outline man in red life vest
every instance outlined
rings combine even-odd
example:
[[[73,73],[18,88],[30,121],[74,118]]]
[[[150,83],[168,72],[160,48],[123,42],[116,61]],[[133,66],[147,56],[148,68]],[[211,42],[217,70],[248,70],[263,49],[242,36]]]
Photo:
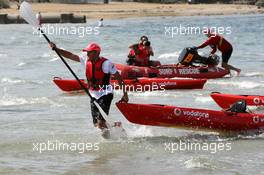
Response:
[[[95,99],[91,99],[91,111],[94,125],[100,129],[104,132],[107,128],[105,120],[95,105],[94,106],[93,100],[96,100],[100,107],[104,110],[106,114],[109,114],[110,107],[113,96],[113,88],[110,84],[110,76],[112,75],[117,79],[121,88],[125,86],[124,82],[121,77],[114,64],[109,60],[105,58],[100,56],[101,49],[99,45],[95,43],[90,43],[87,47],[83,49],[83,54],[79,56],[72,53],[63,49],[57,48],[55,44],[51,42],[50,46],[53,50],[55,49],[63,56],[74,61],[80,62],[85,68],[85,74],[88,82],[90,95]],[[128,102],[128,96],[124,87],[123,92],[124,94],[121,100],[127,102]]]
[[[211,32],[210,29],[206,29],[204,32],[207,36],[208,38],[204,43],[197,47],[195,48],[198,49],[203,48],[209,45],[212,49],[211,54],[214,54],[217,50],[217,49],[221,51],[222,53],[222,67],[226,69],[230,72],[230,70],[232,70],[236,71],[238,75],[240,74],[241,70],[228,64],[229,58],[231,57],[233,50],[233,48],[231,44],[224,38],[218,34],[214,33]]]
[[[158,61],[150,61],[150,56],[154,56],[154,53],[152,49],[151,44],[146,36],[142,36],[138,44],[134,44],[128,47],[131,49],[128,56],[128,61],[126,62],[130,65],[141,66],[159,66],[160,64],[160,62]]]

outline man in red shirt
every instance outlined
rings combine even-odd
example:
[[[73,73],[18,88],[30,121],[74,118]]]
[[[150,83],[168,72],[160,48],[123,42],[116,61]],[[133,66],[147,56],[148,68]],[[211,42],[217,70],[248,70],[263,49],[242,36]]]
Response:
[[[211,54],[214,54],[217,50],[217,49],[222,52],[222,67],[226,69],[230,72],[230,70],[232,70],[236,71],[238,75],[240,74],[241,70],[233,66],[228,64],[229,58],[231,57],[233,50],[232,45],[224,38],[218,34],[212,33],[211,32],[208,28],[207,30],[203,32],[206,34],[208,38],[204,43],[197,47],[195,48],[198,49],[203,48],[209,45],[212,49]]]

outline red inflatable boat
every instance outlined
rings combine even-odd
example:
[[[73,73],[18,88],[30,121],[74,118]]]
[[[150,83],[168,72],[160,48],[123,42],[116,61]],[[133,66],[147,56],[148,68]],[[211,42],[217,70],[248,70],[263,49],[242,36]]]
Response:
[[[184,128],[189,129],[199,129],[217,131],[221,132],[236,131],[241,131],[262,130],[264,127],[264,114],[244,113],[238,113],[222,111],[218,111],[202,109],[188,108],[179,107],[153,104],[143,104],[121,103],[116,103],[117,107],[121,112],[127,119],[129,121],[136,124],[155,126]]]
[[[140,92],[145,91],[149,91],[169,89],[202,89],[207,80],[205,79],[177,79],[157,78],[138,78],[140,79],[128,80],[124,80],[126,85],[126,89],[129,91],[136,91]],[[56,77],[53,80],[54,82],[61,90],[66,91],[75,91],[82,90],[81,86],[79,84],[76,80],[63,79]],[[115,89],[120,89],[120,85],[119,87],[118,84],[117,80],[111,80],[111,83]],[[87,87],[87,84],[82,80],[80,81]]]
[[[174,64],[176,65],[162,65],[159,67],[151,68],[153,67],[145,67],[131,66],[120,64],[115,64],[121,75],[123,79],[133,79],[141,77],[148,77],[171,78],[175,77],[194,78],[204,78],[208,79],[219,78],[223,77],[228,74],[228,73],[229,72],[222,68],[214,66],[203,67],[203,66],[181,66]]]
[[[217,104],[221,107],[225,109],[225,108],[229,108],[231,105],[240,100],[245,100],[247,103],[247,105],[254,106],[264,106],[264,96],[254,95],[240,95],[226,94],[222,94],[217,92],[213,92],[211,95],[211,96]]]

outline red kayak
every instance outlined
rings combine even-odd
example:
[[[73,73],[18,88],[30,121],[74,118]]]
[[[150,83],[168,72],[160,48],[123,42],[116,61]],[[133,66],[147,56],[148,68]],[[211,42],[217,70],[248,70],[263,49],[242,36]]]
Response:
[[[187,108],[172,106],[152,104],[143,104],[121,103],[116,103],[117,107],[126,118],[131,122],[137,124],[154,126],[169,127],[176,127],[188,129],[198,129],[225,132],[235,131],[238,132],[242,131],[261,130],[264,128],[264,114],[244,113],[238,113],[222,111],[218,111],[202,109]]]
[[[254,106],[264,106],[264,96],[254,95],[240,95],[226,94],[222,94],[217,92],[213,92],[211,95],[211,96],[214,100],[220,107],[226,109],[224,108],[229,108],[231,105],[240,100],[245,100],[247,104],[247,105]]]
[[[147,67],[131,66],[120,64],[115,64],[121,75],[123,79],[133,79],[141,77],[148,77],[171,78],[175,77],[194,78],[204,78],[208,79],[219,78],[223,77],[228,74],[228,71],[222,68],[214,66],[205,67],[201,66],[180,66],[175,64],[169,65],[162,65],[159,67]]]
[[[129,79],[130,80],[124,80],[125,82],[127,91],[136,91],[140,92],[145,91],[159,90],[178,89],[202,89],[207,80],[205,79],[177,79],[157,78],[141,78],[133,80]],[[54,82],[61,90],[66,91],[75,91],[82,90],[81,86],[79,84],[76,80],[68,80],[55,77],[53,80]],[[117,80],[111,80],[111,83],[115,89],[120,89],[120,85],[119,87],[118,84]],[[80,81],[87,87],[87,84],[82,80]]]

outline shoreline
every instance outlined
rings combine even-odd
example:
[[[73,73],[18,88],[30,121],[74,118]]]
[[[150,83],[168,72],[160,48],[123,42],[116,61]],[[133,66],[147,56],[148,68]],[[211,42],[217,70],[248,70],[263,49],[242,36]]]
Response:
[[[32,7],[35,12],[40,12],[44,16],[59,15],[63,13],[72,13],[77,16],[86,16],[87,20],[104,18],[105,19],[115,19],[130,18],[168,16],[202,16],[225,15],[237,15],[260,14],[264,14],[264,8],[259,8],[254,5],[248,5],[226,4],[191,4],[193,5],[185,4],[162,4],[148,3],[126,2],[112,2],[109,4],[67,4],[45,3],[33,3]],[[0,9],[0,14],[19,15],[16,4],[12,4],[10,9]]]

